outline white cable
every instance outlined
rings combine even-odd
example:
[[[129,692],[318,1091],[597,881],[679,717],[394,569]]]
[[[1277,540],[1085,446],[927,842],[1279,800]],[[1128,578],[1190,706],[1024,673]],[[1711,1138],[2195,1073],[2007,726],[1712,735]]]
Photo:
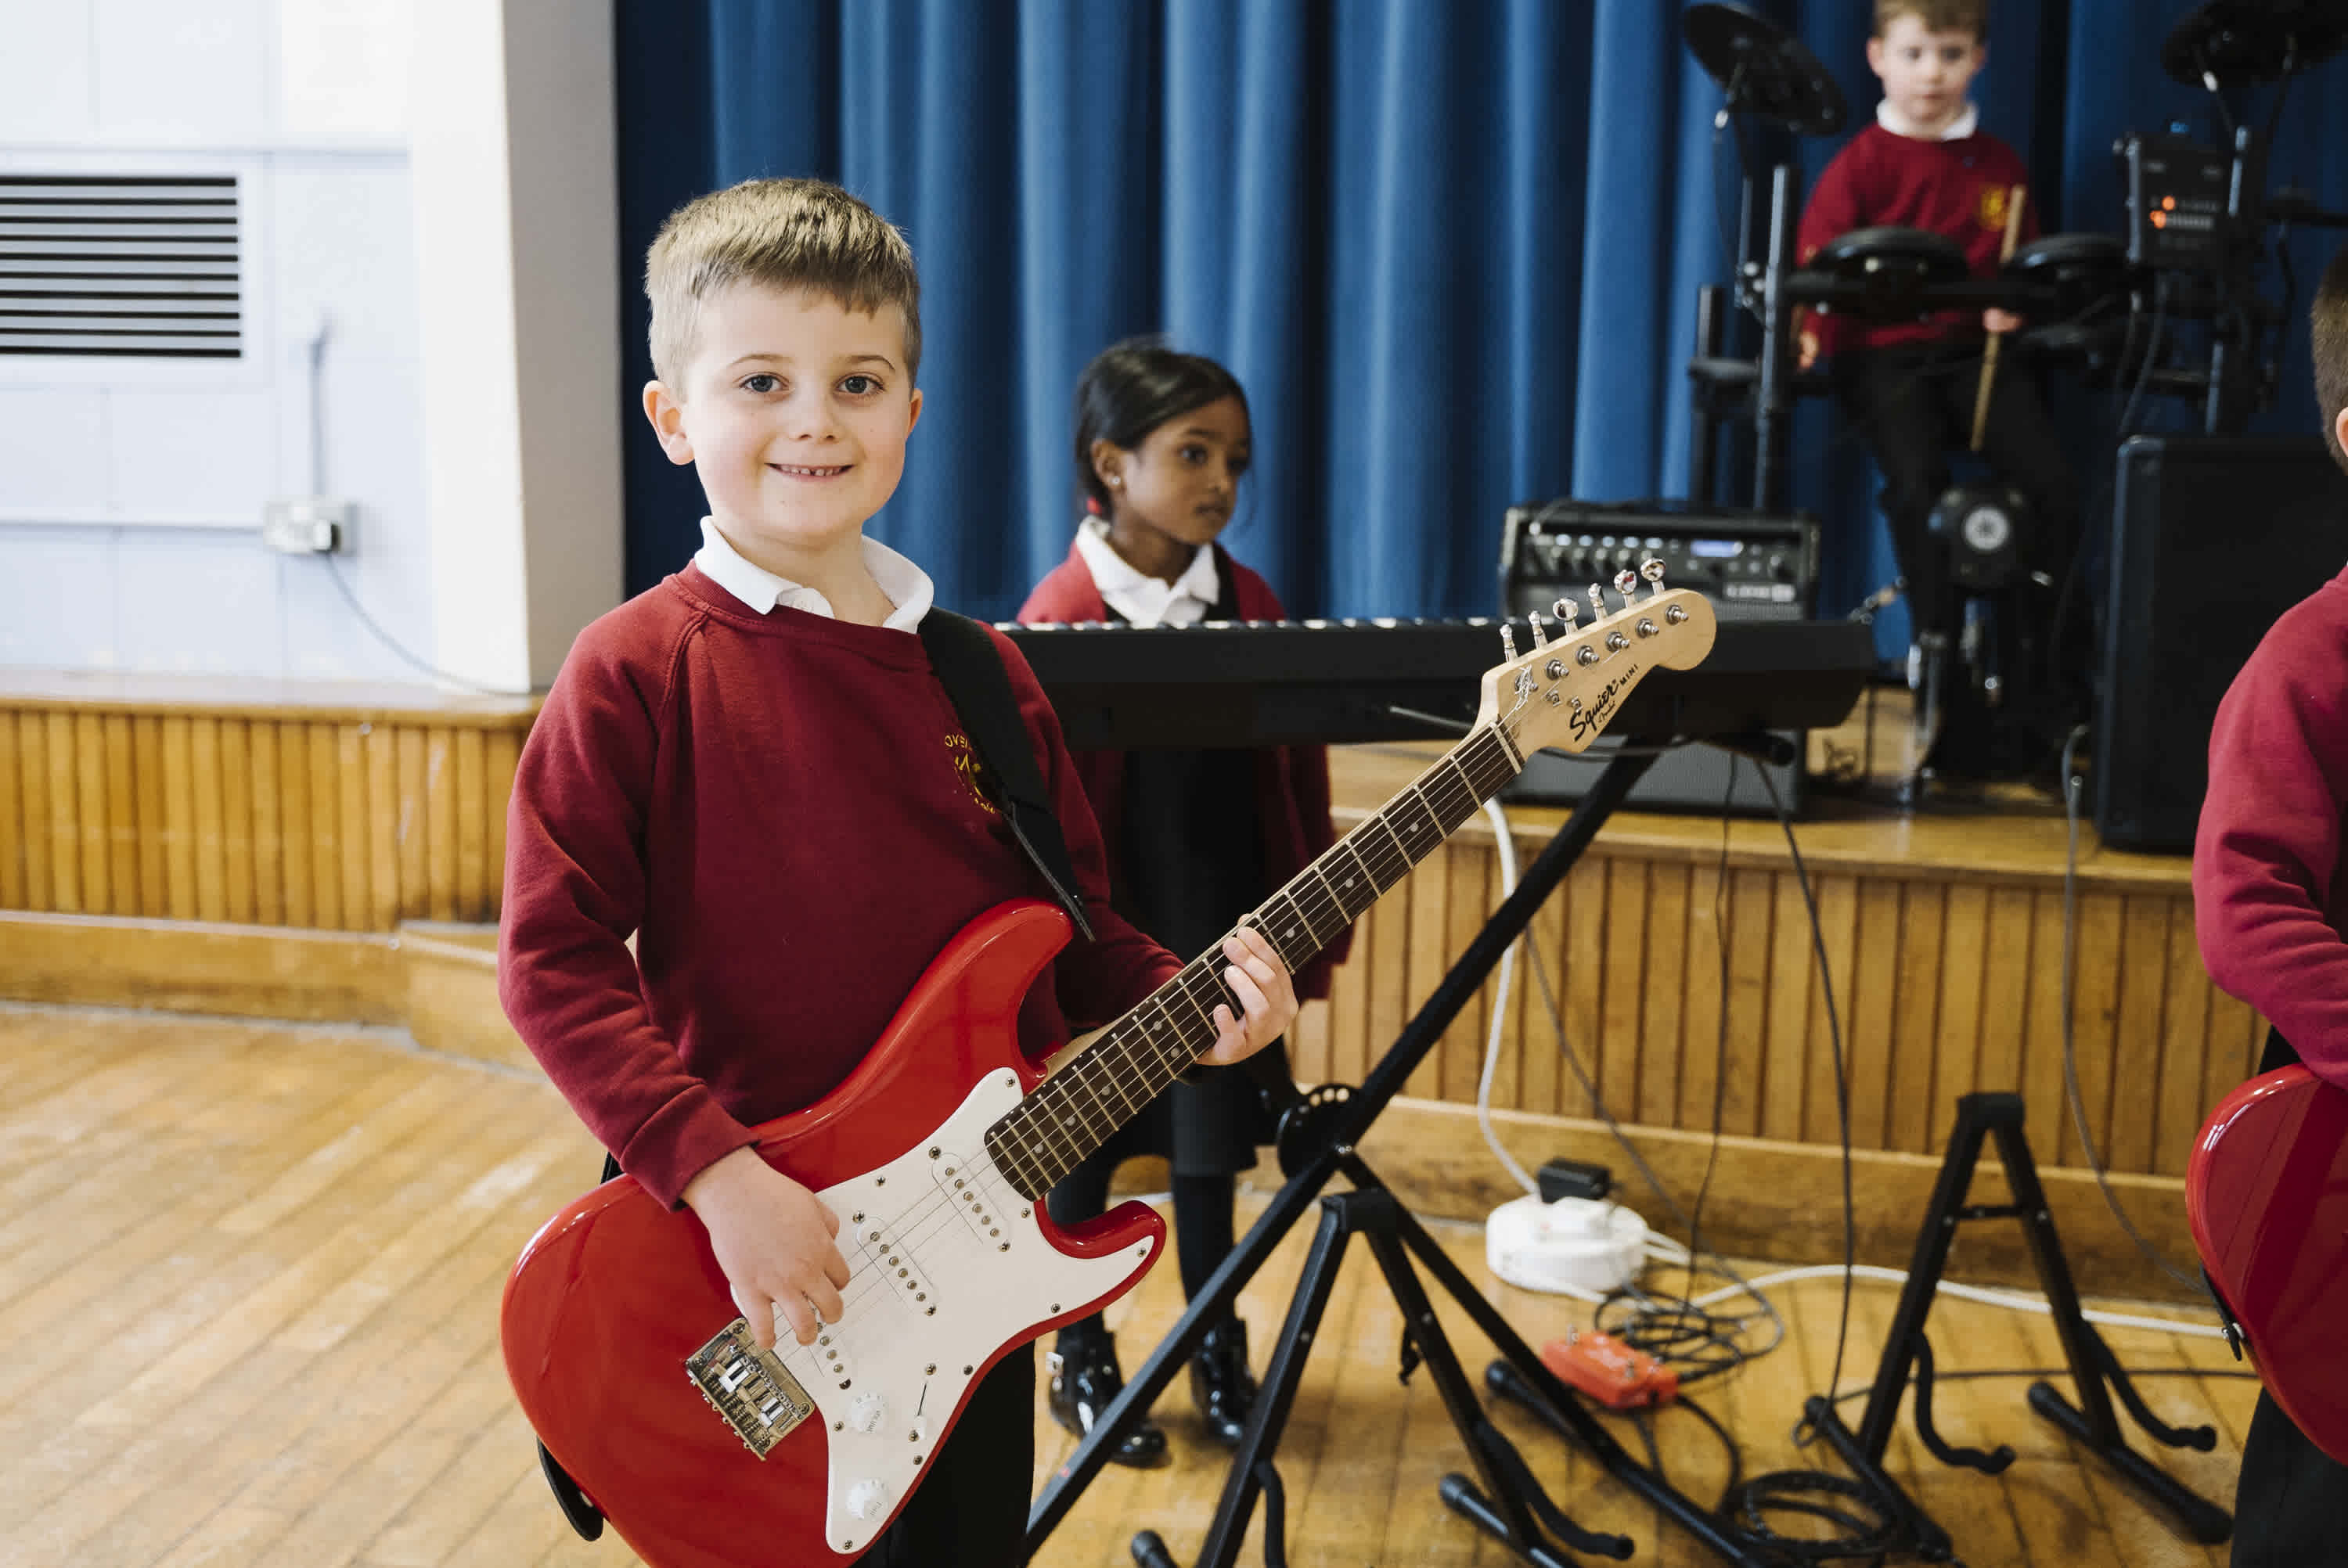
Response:
[[[2107,1326],[2224,1339],[2224,1331],[2217,1326],[2083,1308],[2082,1317],[2089,1322]],[[1956,1297],[1991,1306],[2052,1316],[2052,1306],[2045,1297],[2033,1293],[1991,1289],[1942,1280],[1936,1290]],[[1842,1276],[1845,1266],[1835,1264],[1790,1268],[1756,1278],[1746,1286],[1725,1286],[1695,1300],[1692,1305],[1700,1309],[1725,1299],[1769,1286],[1812,1278]],[[1851,1269],[1852,1277],[1879,1283],[1904,1285],[1910,1276],[1906,1271],[1856,1264]]]
[[[1528,1195],[1539,1196],[1539,1185],[1499,1142],[1490,1118],[1490,1095],[1507,1011],[1516,953],[1524,939],[1522,934],[1506,948],[1499,961],[1489,1030],[1476,1101],[1478,1125],[1491,1152]],[[1514,894],[1518,876],[1512,835],[1498,799],[1486,800],[1484,808],[1496,832],[1503,901]]]

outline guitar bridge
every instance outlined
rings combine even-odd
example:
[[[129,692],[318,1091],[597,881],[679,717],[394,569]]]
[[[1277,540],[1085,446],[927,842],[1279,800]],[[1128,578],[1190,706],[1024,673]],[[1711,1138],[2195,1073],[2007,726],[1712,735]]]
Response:
[[[684,1362],[686,1376],[753,1453],[762,1460],[776,1443],[814,1412],[815,1405],[802,1386],[773,1353],[758,1349],[746,1318],[737,1317]]]

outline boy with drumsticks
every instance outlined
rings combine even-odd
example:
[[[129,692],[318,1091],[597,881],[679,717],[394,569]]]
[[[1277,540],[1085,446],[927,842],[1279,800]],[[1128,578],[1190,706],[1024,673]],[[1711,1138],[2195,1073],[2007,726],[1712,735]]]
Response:
[[[1923,765],[1938,774],[1992,773],[1989,701],[2078,678],[2083,671],[2032,668],[2050,657],[2051,632],[2074,553],[2078,502],[2075,481],[2026,365],[1984,366],[1984,343],[2023,324],[2011,312],[1941,312],[1925,320],[1872,323],[1813,314],[1798,327],[1801,366],[1829,357],[1838,400],[1860,429],[1885,479],[1881,500],[1906,587],[1916,645],[1910,669],[1946,660],[1963,627],[1948,542],[1933,537],[1929,519],[1951,480],[1947,448],[1969,440],[1998,478],[2021,491],[2034,509],[2016,544],[2022,579],[2001,609],[2003,691],[1992,694],[1951,679],[1942,728]],[[1875,226],[1926,231],[1954,241],[1976,276],[1993,276],[2014,244],[2036,236],[2023,161],[2009,145],[1982,130],[1968,87],[1986,59],[1987,0],[1877,0],[1867,60],[1884,86],[1875,125],[1862,129],[1823,171],[1801,217],[1797,246],[1804,265],[1836,237]],[[2075,609],[2068,619],[2083,633],[2086,617]],[[2014,757],[2024,765],[2052,757]]]

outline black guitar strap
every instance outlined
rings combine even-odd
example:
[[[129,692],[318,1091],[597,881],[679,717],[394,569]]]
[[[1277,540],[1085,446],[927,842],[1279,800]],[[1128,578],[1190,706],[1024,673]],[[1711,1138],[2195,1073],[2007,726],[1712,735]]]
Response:
[[[932,667],[965,729],[1012,832],[1079,932],[1087,941],[1093,938],[1062,834],[998,650],[987,627],[974,620],[933,607],[923,618],[919,632]]]

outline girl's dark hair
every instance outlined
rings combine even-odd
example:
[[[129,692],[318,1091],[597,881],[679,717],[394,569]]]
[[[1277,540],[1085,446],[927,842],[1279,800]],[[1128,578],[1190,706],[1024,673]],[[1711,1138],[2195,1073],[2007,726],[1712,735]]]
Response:
[[[1139,446],[1152,430],[1169,419],[1227,398],[1236,398],[1246,413],[1246,394],[1231,373],[1210,357],[1175,350],[1156,337],[1135,337],[1113,344],[1094,358],[1080,376],[1075,398],[1075,460],[1080,489],[1106,515],[1110,506],[1110,493],[1092,466],[1091,448],[1101,438],[1128,451]]]

